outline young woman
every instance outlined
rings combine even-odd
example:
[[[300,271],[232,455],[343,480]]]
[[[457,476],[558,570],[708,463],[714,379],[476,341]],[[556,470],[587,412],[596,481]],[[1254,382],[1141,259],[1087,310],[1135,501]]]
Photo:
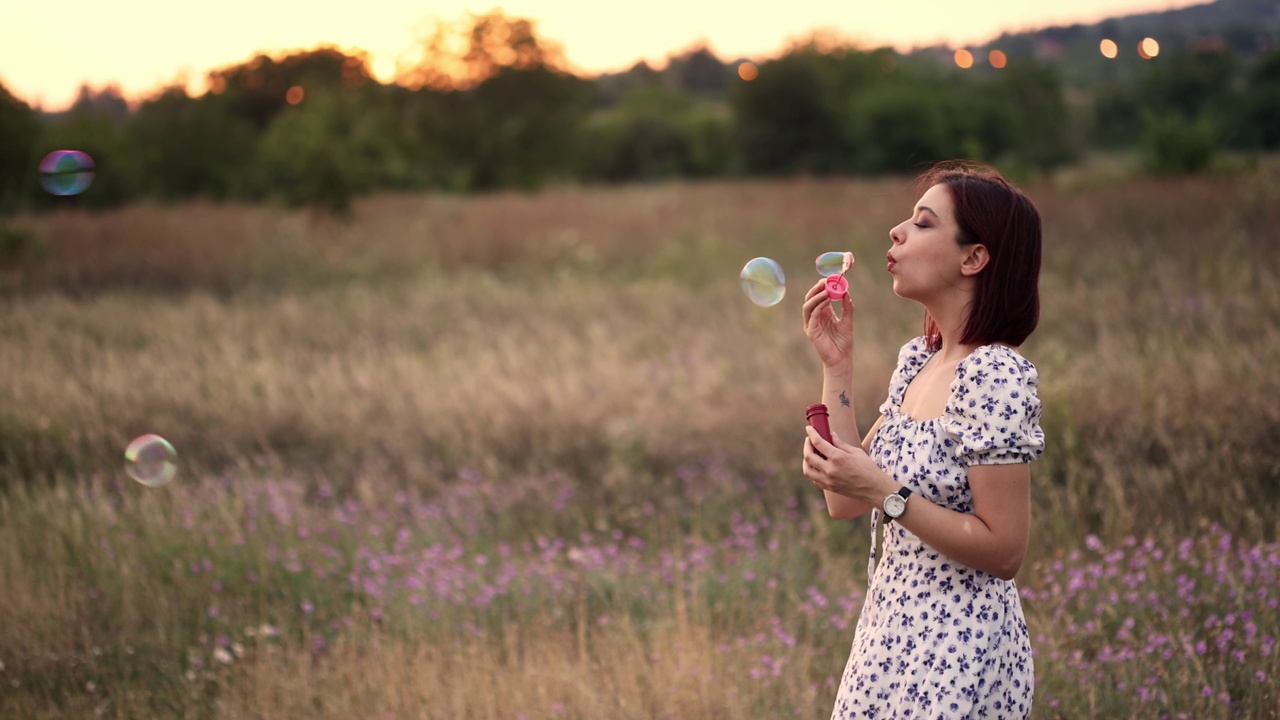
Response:
[[[831,444],[808,427],[803,450],[802,474],[824,493],[830,516],[841,520],[871,513],[872,545],[868,591],[833,711],[833,718],[1025,718],[1030,714],[1035,679],[1028,633],[1014,581],[1029,542],[1030,463],[1043,452],[1037,370],[1017,349],[1038,325],[1041,219],[1033,203],[994,170],[976,165],[944,164],[921,176],[922,194],[908,219],[892,229],[887,260],[895,294],[924,306],[925,333],[902,346],[880,415],[858,446],[843,439],[860,437],[854,411],[854,306],[846,295],[838,319],[821,281],[808,291],[803,308],[804,329],[824,367],[823,402],[830,407]]]

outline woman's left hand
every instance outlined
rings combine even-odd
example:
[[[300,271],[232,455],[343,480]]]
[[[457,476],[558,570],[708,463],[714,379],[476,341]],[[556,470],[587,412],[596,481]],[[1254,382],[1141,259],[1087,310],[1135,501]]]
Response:
[[[879,469],[862,447],[846,443],[833,433],[833,442],[829,443],[811,426],[806,428],[807,437],[804,444],[802,470],[804,476],[820,489],[854,499],[876,504],[886,496],[897,489],[896,483]]]

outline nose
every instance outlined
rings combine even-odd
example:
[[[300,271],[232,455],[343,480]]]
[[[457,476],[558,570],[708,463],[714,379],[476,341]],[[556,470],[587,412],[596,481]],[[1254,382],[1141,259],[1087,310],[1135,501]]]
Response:
[[[905,223],[900,223],[900,224],[891,229],[889,235],[890,239],[895,245],[899,245],[906,240],[902,230]]]

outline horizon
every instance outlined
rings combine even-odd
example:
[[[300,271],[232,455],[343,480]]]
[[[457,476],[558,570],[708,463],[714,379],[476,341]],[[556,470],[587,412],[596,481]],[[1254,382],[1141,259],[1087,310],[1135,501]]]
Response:
[[[678,0],[654,0],[643,7],[574,6],[573,0],[512,0],[502,3],[449,0],[435,3],[435,13],[424,13],[410,0],[366,0],[366,10],[355,16],[334,8],[310,8],[299,15],[289,13],[301,4],[274,3],[267,7],[249,0],[228,0],[216,8],[180,8],[154,0],[123,0],[108,6],[81,1],[58,4],[26,4],[5,9],[6,21],[0,25],[0,82],[17,98],[46,112],[68,109],[84,86],[98,91],[115,86],[132,106],[166,88],[181,84],[192,95],[202,94],[209,71],[245,63],[260,54],[275,57],[329,46],[350,54],[367,53],[371,73],[379,82],[392,82],[398,65],[405,64],[432,21],[453,22],[494,10],[533,21],[539,39],[561,47],[571,71],[586,77],[624,71],[642,61],[658,69],[684,51],[704,45],[724,61],[739,59],[766,60],[781,53],[790,43],[824,31],[865,47],[892,47],[901,52],[938,45],[957,47],[987,44],[1003,34],[1024,32],[1062,25],[1095,23],[1108,18],[1209,4],[1208,0],[1046,0],[1029,8],[1019,0],[984,0],[959,8],[929,0],[901,0],[890,7],[864,2],[836,4],[825,0],[795,0],[784,14],[742,13],[740,5],[722,0],[691,6]],[[167,31],[189,26],[193,21],[202,24],[197,36]],[[79,17],[75,25],[57,21],[70,15]],[[624,36],[599,30],[626,27]],[[51,26],[49,34],[31,30]],[[62,42],[47,42],[52,34]]]

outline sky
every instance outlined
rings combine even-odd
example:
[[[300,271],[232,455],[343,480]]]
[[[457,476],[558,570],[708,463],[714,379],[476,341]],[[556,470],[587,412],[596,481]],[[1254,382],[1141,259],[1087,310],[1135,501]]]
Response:
[[[902,50],[940,43],[954,45],[986,43],[1004,31],[1019,31],[1140,12],[1169,10],[1205,2],[1201,0],[787,0],[771,3],[743,0],[648,0],[637,2],[598,0],[489,0],[361,0],[340,3],[321,0],[221,0],[217,4],[177,0],[0,0],[0,82],[20,99],[50,111],[65,108],[83,83],[98,88],[115,83],[132,101],[179,82],[194,93],[203,92],[206,72],[246,61],[261,52],[271,55],[326,46],[368,53],[376,77],[389,81],[397,62],[410,58],[415,43],[434,20],[450,22],[499,8],[508,16],[533,19],[539,37],[560,44],[574,71],[584,74],[623,70],[642,59],[659,68],[669,55],[705,42],[721,59],[763,59],[777,54],[788,42],[824,29],[870,46],[891,45]]]

